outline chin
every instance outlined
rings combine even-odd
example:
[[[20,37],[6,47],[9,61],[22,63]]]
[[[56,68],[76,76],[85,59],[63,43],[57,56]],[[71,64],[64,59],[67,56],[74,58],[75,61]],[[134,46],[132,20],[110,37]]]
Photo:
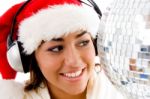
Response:
[[[86,86],[78,88],[76,88],[71,89],[70,87],[70,90],[67,90],[67,93],[71,95],[78,95],[84,93],[86,90]]]

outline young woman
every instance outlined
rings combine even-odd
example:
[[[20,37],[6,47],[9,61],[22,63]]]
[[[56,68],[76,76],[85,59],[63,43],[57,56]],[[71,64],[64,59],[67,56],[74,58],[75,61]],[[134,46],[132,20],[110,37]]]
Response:
[[[100,22],[99,15],[90,5],[86,4],[82,4],[82,2],[77,0],[56,0],[58,1],[50,0],[31,0],[26,2],[21,3],[14,6],[5,13],[0,19],[0,24],[1,28],[0,33],[2,38],[1,42],[5,42],[1,45],[0,54],[7,54],[7,58],[2,56],[1,58],[5,63],[1,62],[3,71],[10,70],[10,67],[5,67],[8,63],[14,70],[19,71],[30,72],[30,79],[24,84],[17,83],[12,80],[6,80],[0,81],[0,97],[3,99],[67,99],[112,99],[112,94],[110,97],[104,96],[104,92],[108,95],[113,92],[115,93],[115,97],[121,98],[116,91],[110,91],[104,87],[103,82],[101,82],[101,78],[95,71],[95,62],[96,50],[95,41],[99,26]],[[91,4],[95,4],[90,0]],[[9,75],[4,77],[10,77]],[[6,43],[7,45],[7,51],[6,48]]]

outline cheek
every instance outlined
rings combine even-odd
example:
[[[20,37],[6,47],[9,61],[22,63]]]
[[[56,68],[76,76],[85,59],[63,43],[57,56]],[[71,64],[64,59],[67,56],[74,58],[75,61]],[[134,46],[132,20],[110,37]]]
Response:
[[[49,71],[49,69],[53,69],[53,70],[58,68],[55,66],[60,66],[58,65],[59,61],[58,63],[58,57],[56,57],[47,53],[42,53],[38,55],[37,56],[36,58],[38,63],[40,67],[41,68],[45,69],[44,68],[46,69],[46,67]]]
[[[87,61],[92,68],[95,64],[95,51],[94,46],[91,45],[89,48],[86,49],[89,49],[84,51],[84,55],[83,56],[85,57],[86,61],[86,63]],[[91,48],[91,46],[92,46],[92,47]]]
[[[39,57],[38,56],[37,60],[39,67],[45,78],[49,81],[52,79],[54,79],[55,75],[57,75],[58,72],[60,68],[60,64],[58,63],[61,63],[57,61],[59,61],[58,58],[52,57],[54,56],[47,55],[43,55]]]

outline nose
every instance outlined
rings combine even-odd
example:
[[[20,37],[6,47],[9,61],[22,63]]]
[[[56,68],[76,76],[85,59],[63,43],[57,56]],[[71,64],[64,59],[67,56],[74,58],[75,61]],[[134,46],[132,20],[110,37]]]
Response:
[[[67,48],[67,49],[64,55],[64,66],[72,67],[73,68],[82,67],[84,63],[83,62],[81,55],[81,52],[74,47],[71,47]]]

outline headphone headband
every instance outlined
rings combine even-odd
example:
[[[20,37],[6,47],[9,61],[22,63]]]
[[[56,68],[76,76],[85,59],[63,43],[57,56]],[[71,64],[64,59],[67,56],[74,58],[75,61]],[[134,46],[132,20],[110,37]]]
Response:
[[[90,7],[93,7],[93,8],[99,16],[100,20],[102,16],[102,13],[98,6],[93,0],[87,0],[90,4],[92,4],[90,5],[87,3],[81,0],[79,0],[81,3],[84,3],[86,5]],[[93,5],[91,6],[91,5]]]
[[[10,30],[10,34],[8,35],[7,42],[7,49],[9,49],[12,45],[14,41],[13,38],[14,29],[16,22],[17,17],[28,3],[29,3],[30,0],[28,0],[24,3],[23,4],[18,10],[14,16],[12,21],[12,25]]]

